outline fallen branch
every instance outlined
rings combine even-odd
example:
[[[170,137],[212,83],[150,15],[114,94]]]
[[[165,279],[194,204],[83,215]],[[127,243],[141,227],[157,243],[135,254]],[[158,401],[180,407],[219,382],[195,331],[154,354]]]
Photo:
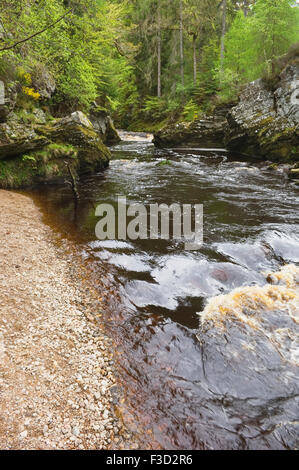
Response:
[[[8,50],[10,50],[21,44],[26,42],[31,39],[41,34],[47,30],[54,26],[58,23],[69,14],[72,10],[73,9],[70,9],[63,15],[54,22],[49,25],[48,25],[41,30],[24,39],[20,40],[16,42],[12,45],[8,46],[6,46],[0,49],[0,52]]]
[[[79,200],[80,197],[77,185],[77,178],[70,163],[66,161],[64,161],[65,164],[68,170],[68,171],[71,181],[67,181],[68,184],[70,184],[74,195],[75,200]]]

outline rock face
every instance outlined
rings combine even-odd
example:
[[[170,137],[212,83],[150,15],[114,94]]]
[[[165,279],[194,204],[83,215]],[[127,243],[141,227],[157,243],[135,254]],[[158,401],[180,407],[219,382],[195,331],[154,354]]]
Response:
[[[32,151],[39,149],[45,146],[49,143],[48,139],[43,136],[37,134],[33,127],[27,127],[14,120],[6,123],[0,124],[0,160],[6,159],[12,157]]]
[[[205,117],[203,119],[189,123],[180,123],[173,126],[166,127],[162,129],[154,135],[154,144],[158,147],[181,147],[185,146],[210,148],[217,147],[223,147],[224,143],[226,120],[226,115],[230,106],[222,106],[216,108],[213,115]]]
[[[154,142],[157,147],[175,147],[186,146],[193,147],[197,146],[204,147],[225,147],[233,152],[245,155],[251,158],[257,158],[278,161],[290,162],[299,160],[299,62],[287,66],[280,74],[276,85],[271,88],[265,80],[259,79],[247,85],[240,95],[238,104],[216,109],[213,115],[191,123],[182,123],[172,126],[167,126],[154,135]]]
[[[11,188],[31,186],[43,182],[59,181],[69,176],[68,168],[70,164],[75,176],[95,172],[107,167],[109,163],[110,153],[93,127],[87,116],[78,111],[64,118],[44,123],[43,117],[38,113],[32,113],[36,120],[29,123],[21,122],[17,115],[11,114],[8,122],[0,124],[0,187]]]
[[[95,105],[94,103],[90,111],[89,118],[95,130],[99,134],[101,138],[104,143],[109,145],[117,143],[121,140],[115,128],[112,120],[105,110],[103,110]]]
[[[9,115],[14,109],[16,102],[17,96],[17,92],[16,87],[14,84],[6,86],[5,87],[3,82],[0,82],[0,123],[5,122],[7,119]]]
[[[56,83],[54,78],[48,70],[41,64],[36,64],[33,70],[31,75],[32,79],[32,84],[39,93],[42,99],[50,99],[54,93],[56,89]]]
[[[225,142],[228,149],[240,153],[246,154],[251,157],[261,157],[272,160],[279,160],[286,161],[299,159],[299,101],[297,97],[299,93],[299,64],[293,64],[286,67],[280,74],[278,84],[274,90],[270,90],[262,79],[257,80],[249,84],[243,91],[240,96],[239,104],[231,109],[227,116],[228,125],[226,131]]]

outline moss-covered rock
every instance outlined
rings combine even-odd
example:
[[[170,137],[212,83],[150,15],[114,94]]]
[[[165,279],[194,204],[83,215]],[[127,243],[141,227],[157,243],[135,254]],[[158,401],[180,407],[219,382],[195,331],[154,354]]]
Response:
[[[67,164],[71,164],[74,170],[77,171],[79,167],[78,155],[75,149],[70,145],[50,144],[42,149],[38,150],[6,160],[0,161],[0,187],[5,188],[22,188],[32,186],[41,183],[59,181],[63,178],[68,178],[68,172]]]
[[[41,148],[49,143],[47,138],[36,133],[34,127],[31,125],[26,125],[21,122],[14,120],[13,120],[0,124],[0,160],[20,155],[33,150]]]
[[[80,164],[79,173],[89,173],[97,171],[108,166],[111,155],[109,150],[103,143],[99,136],[95,131],[89,119],[82,112],[76,112],[71,114],[71,115],[44,126],[40,126],[36,131],[53,142],[70,144],[77,149],[78,157]]]
[[[238,105],[232,108],[227,116],[228,124],[225,140],[226,146],[233,151],[257,158],[263,158],[275,161],[295,161],[299,159],[299,107],[296,93],[298,93],[299,63],[293,63],[285,68],[280,74],[275,84],[275,89],[271,89],[264,80],[260,79],[249,84],[241,93]]]
[[[159,131],[154,134],[154,139],[153,141],[156,146],[161,148],[165,147],[180,147],[184,146],[193,147],[203,147],[208,148],[219,147],[224,145],[225,128],[227,124],[226,119],[226,114],[231,105],[223,105],[215,108],[213,114],[209,116],[205,116],[200,119],[193,122],[184,122],[171,125],[167,125]]]
[[[44,182],[52,182],[65,179],[69,177],[68,165],[71,164],[74,174],[78,175],[95,172],[108,166],[111,153],[103,143],[86,116],[79,111],[65,118],[50,121],[45,124],[40,124],[40,116],[28,123],[19,116],[14,116],[13,120],[0,125],[0,187],[8,188],[18,188],[31,186]]]

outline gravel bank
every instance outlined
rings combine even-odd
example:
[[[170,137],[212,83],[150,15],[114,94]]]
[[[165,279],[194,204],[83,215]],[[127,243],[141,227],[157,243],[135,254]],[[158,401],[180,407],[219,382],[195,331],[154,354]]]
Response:
[[[42,223],[39,211],[30,199],[22,195],[0,190],[0,260],[1,264],[0,275],[0,449],[98,449],[137,448],[124,428],[122,421],[113,404],[113,391],[116,387],[113,366],[113,349],[110,340],[90,318],[100,317],[97,302],[90,301],[80,283],[72,273],[71,263],[53,243],[51,230]]]

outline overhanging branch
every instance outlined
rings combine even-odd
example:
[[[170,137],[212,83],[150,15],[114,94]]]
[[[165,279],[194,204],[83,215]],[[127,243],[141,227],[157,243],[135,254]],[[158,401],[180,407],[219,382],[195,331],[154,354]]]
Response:
[[[24,39],[20,40],[16,42],[12,45],[8,46],[6,46],[0,49],[0,52],[13,49],[14,48],[19,45],[24,43],[33,38],[41,34],[47,30],[54,26],[58,23],[69,14],[72,10],[73,9],[70,9],[63,15],[54,22],[49,25],[48,25],[41,30],[35,33]]]

